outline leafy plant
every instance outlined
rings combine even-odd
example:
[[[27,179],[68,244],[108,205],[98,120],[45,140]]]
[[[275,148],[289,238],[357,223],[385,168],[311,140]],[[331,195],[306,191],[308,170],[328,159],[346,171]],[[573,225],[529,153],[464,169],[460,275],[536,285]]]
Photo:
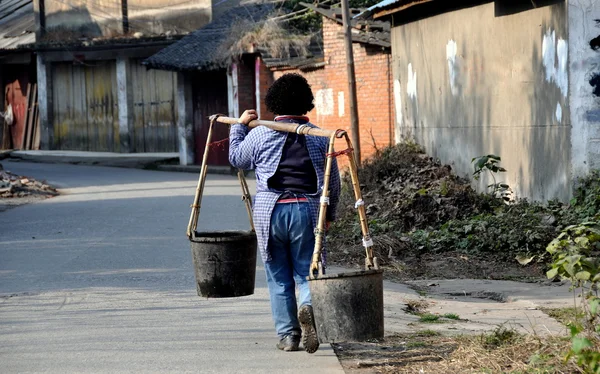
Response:
[[[501,172],[506,172],[506,169],[498,165],[501,160],[500,156],[491,154],[483,156],[476,157],[471,160],[474,165],[473,178],[478,181],[482,174],[487,172],[495,182],[487,186],[491,191],[492,196],[500,198],[506,202],[512,201],[512,190],[508,184],[496,180],[495,174]]]
[[[584,315],[583,320],[573,322],[569,325],[571,334],[572,346],[566,357],[574,357],[579,365],[587,372],[600,374],[600,327],[598,323],[600,319],[600,299],[598,295],[598,285],[600,281],[600,231],[600,224],[596,221],[590,221],[566,227],[557,238],[548,245],[547,250],[552,256],[551,268],[547,273],[547,277],[551,279],[557,277],[569,279],[572,285],[571,290],[578,290]],[[577,309],[576,297],[574,303]]]

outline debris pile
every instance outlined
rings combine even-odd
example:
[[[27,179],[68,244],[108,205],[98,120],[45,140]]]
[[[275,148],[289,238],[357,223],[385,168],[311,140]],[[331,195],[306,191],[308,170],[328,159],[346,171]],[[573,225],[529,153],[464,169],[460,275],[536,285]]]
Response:
[[[377,257],[385,263],[403,255],[415,245],[409,234],[419,230],[436,230],[450,220],[458,220],[480,214],[493,212],[495,208],[503,204],[500,200],[473,190],[469,180],[453,175],[451,166],[441,164],[438,160],[428,156],[419,145],[412,143],[403,143],[381,150],[379,154],[364,163],[359,170],[359,178],[369,221],[369,228],[373,237]],[[359,258],[364,256],[364,250],[361,245],[361,233],[356,211],[354,197],[350,187],[349,176],[345,176],[344,185],[338,208],[337,219],[329,233],[330,257],[333,262],[344,263],[356,263]]]
[[[2,170],[0,165],[0,199],[25,197],[29,196],[50,197],[58,195],[57,190],[47,184],[43,181],[39,181],[26,177],[14,174],[9,171]]]

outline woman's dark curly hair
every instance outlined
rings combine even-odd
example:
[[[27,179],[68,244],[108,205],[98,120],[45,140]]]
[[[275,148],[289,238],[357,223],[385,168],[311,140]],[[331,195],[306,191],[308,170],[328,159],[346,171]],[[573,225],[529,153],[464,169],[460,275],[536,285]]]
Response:
[[[265,100],[266,107],[272,113],[279,115],[303,115],[315,108],[313,104],[314,97],[310,86],[305,78],[299,74],[295,73],[289,73],[282,76],[274,82],[268,90]]]

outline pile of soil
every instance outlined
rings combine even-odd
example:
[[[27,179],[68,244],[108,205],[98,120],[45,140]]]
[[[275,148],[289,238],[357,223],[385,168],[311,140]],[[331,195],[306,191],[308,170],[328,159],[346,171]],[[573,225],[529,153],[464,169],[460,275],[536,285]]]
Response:
[[[58,195],[57,190],[44,181],[39,181],[32,178],[15,174],[3,169],[0,163],[0,212],[9,208],[24,204],[38,200],[53,197]]]
[[[499,199],[474,191],[469,180],[459,177],[452,173],[452,168],[427,155],[420,146],[413,143],[403,143],[385,149],[364,164],[359,170],[359,178],[375,252],[380,264],[386,268],[388,277],[397,279],[468,278],[512,279],[526,277],[537,277],[543,275],[543,267],[532,266],[524,268],[516,262],[497,257],[492,253],[472,255],[454,251],[444,252],[442,257],[439,253],[430,253],[416,246],[409,234],[419,230],[436,230],[450,220],[458,220],[492,212],[505,204]],[[337,221],[333,224],[328,236],[328,262],[344,266],[363,266],[365,253],[361,243],[362,237],[349,176],[344,176],[344,185],[337,212]]]

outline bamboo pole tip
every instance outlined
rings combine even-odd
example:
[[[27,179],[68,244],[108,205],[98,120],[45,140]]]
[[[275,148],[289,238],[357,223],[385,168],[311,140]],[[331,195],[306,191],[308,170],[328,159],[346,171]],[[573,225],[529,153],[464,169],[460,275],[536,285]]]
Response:
[[[345,130],[339,129],[337,131],[336,129],[335,136],[338,138],[342,138],[346,136],[347,134],[347,132]]]

